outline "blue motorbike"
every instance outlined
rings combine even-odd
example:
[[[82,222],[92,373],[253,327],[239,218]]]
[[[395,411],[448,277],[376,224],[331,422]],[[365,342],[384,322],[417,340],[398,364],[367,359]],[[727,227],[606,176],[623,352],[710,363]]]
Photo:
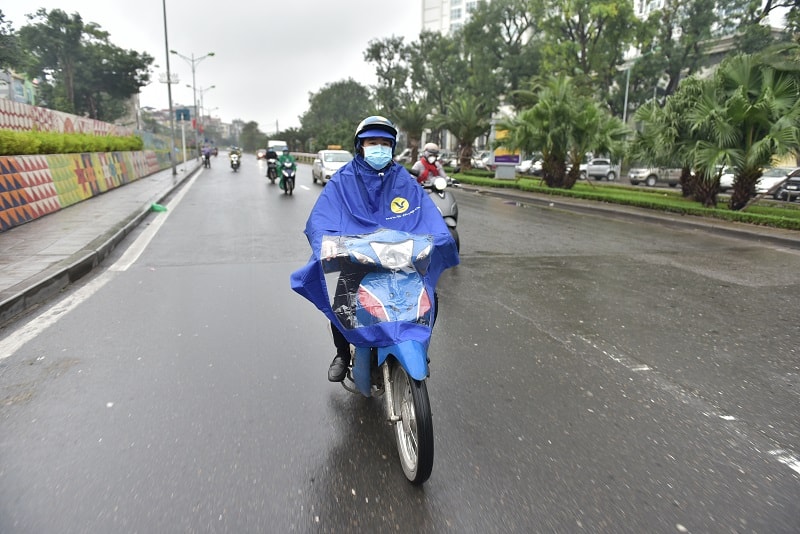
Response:
[[[426,287],[424,277],[433,249],[432,236],[410,234],[402,231],[380,230],[371,234],[359,236],[326,236],[322,242],[330,250],[322,255],[324,272],[350,277],[358,283],[344,284],[335,281],[331,307],[344,328],[363,329],[379,329],[393,339],[406,339],[387,346],[355,346],[347,376],[342,384],[348,391],[368,397],[384,396],[387,419],[393,428],[402,468],[406,477],[414,484],[423,484],[432,472],[434,449],[432,418],[426,382],[429,373],[427,351],[435,313],[435,298]],[[414,335],[401,335],[413,331]]]

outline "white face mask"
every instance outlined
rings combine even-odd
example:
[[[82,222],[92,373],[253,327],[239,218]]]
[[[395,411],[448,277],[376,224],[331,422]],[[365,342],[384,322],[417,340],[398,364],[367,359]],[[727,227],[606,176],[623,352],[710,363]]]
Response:
[[[434,164],[436,162],[437,158],[437,157],[433,155],[429,155],[428,157],[427,155],[427,160],[430,164]]]

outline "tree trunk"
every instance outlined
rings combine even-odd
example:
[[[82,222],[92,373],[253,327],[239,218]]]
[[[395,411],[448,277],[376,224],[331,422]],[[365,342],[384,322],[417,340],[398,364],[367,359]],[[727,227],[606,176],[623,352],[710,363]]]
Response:
[[[755,185],[761,175],[760,169],[755,170],[747,169],[743,169],[741,173],[734,178],[733,189],[729,203],[729,208],[734,211],[738,211],[746,207],[749,199],[755,195]]]
[[[697,186],[697,177],[691,173],[691,167],[682,167],[681,171],[681,175],[679,180],[681,185],[682,192],[682,196],[686,198],[694,196],[695,194],[694,192]]]
[[[562,188],[565,182],[566,166],[563,159],[564,158],[549,156],[542,161],[542,175],[543,179],[548,186],[552,188]]]
[[[717,196],[719,188],[719,178],[705,179],[701,177],[696,177],[694,181],[695,183],[693,190],[694,198],[706,208],[715,208],[717,204]]]

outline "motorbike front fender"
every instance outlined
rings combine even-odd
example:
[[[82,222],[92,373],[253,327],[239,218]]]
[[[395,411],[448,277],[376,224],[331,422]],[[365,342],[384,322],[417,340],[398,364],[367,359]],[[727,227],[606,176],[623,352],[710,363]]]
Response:
[[[444,221],[448,227],[452,228],[456,228],[457,224],[457,222],[455,218],[451,217],[444,217]]]
[[[416,380],[423,380],[427,378],[429,373],[426,347],[418,341],[412,340],[407,340],[391,346],[378,348],[378,365],[382,365],[390,354],[394,356],[410,377]]]

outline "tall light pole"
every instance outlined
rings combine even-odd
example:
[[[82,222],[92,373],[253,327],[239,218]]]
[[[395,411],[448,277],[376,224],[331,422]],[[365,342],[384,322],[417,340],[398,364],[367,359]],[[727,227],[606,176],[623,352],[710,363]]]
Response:
[[[660,47],[656,46],[646,52],[633,59],[629,65],[626,70],[626,81],[624,101],[623,118],[623,124],[627,124],[628,96],[629,91],[630,73],[631,70],[638,60],[652,53],[660,50]]]
[[[200,93],[200,103],[198,115],[200,122],[201,127],[203,123],[202,119],[204,110],[204,93],[216,87],[214,84],[210,86],[205,88],[199,88],[195,90]]]
[[[174,135],[174,121],[171,88],[171,84],[172,82],[170,73],[169,56],[168,36],[167,27],[166,0],[162,0],[163,14],[164,24],[165,44],[166,63],[168,95],[170,122],[170,158],[172,169],[172,175],[175,176],[177,175]]]
[[[185,56],[174,50],[170,50],[170,53],[177,55],[186,61],[191,65],[194,108],[195,126],[195,140],[196,144],[195,149],[196,155],[199,159],[198,142],[199,135],[197,128],[197,117],[198,108],[196,90],[196,75],[195,77],[196,65],[202,60],[215,55],[215,52],[210,52],[202,56],[196,58],[193,52],[190,57]]]

